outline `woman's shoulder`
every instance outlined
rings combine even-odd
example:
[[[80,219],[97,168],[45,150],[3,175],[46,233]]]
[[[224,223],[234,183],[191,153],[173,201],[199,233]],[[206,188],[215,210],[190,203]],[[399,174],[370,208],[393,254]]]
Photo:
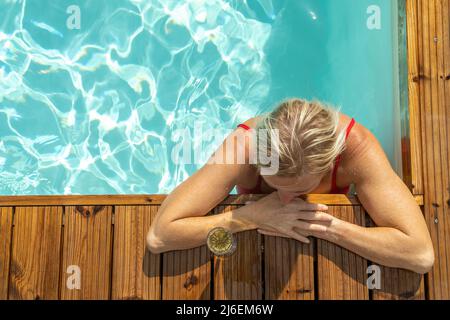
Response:
[[[346,147],[342,155],[342,167],[352,170],[351,169],[355,164],[366,160],[367,155],[369,152],[374,153],[372,152],[384,153],[380,143],[373,133],[367,128],[361,124],[356,121],[351,130],[346,142]]]
[[[369,164],[375,161],[379,162],[380,166],[385,163],[381,160],[387,158],[381,145],[373,133],[367,128],[356,121],[351,130],[346,141],[346,146],[341,158],[341,161],[339,165],[341,174],[338,180],[346,185],[357,184],[362,178],[367,177],[368,173],[372,174]]]

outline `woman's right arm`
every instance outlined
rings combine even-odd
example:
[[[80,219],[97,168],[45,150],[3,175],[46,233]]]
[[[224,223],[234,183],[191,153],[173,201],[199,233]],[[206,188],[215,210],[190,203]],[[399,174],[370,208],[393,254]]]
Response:
[[[205,244],[208,232],[215,227],[223,227],[235,232],[250,230],[257,228],[249,217],[252,215],[251,208],[246,206],[226,212],[222,214],[205,216],[228,196],[230,192],[239,181],[240,177],[244,176],[247,171],[245,164],[229,163],[214,163],[209,161],[203,167],[185,181],[175,188],[162,204],[154,221],[147,234],[147,247],[154,253],[175,250],[181,250],[195,247]],[[213,155],[217,160],[219,154],[226,158],[226,151],[227,141],[234,140],[237,134],[247,135],[238,129],[226,139]],[[249,146],[235,140],[232,151],[236,153],[243,152]]]
[[[238,232],[257,228],[251,221],[251,206],[246,206],[216,215],[205,216],[215,207],[226,198],[236,183],[235,178],[238,174],[240,169],[235,165],[207,164],[176,188],[165,200],[161,206],[147,236],[147,245],[150,251],[157,253],[166,251],[187,249],[205,244],[208,232],[215,227],[223,227],[233,232]]]

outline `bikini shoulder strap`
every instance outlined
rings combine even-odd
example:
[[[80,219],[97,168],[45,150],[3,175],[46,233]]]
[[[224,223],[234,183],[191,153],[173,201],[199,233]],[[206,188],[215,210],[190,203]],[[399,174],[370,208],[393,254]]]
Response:
[[[248,126],[244,124],[239,124],[237,127],[241,128],[247,131],[251,130],[252,129]]]

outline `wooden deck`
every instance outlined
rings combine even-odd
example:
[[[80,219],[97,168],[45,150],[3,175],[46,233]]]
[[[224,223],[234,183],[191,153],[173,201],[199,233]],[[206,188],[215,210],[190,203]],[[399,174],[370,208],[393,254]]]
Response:
[[[407,0],[408,58],[409,108],[412,182],[411,188],[414,194],[424,194],[424,214],[434,243],[436,260],[433,270],[426,276],[426,282],[430,299],[450,299],[450,146],[450,0]]]
[[[450,50],[450,0],[406,0],[408,63],[408,119],[402,140],[404,151],[405,180],[421,206],[434,242],[436,261],[431,273],[422,276],[403,270],[381,267],[381,290],[368,290],[366,269],[372,263],[327,241],[315,240],[308,246],[295,241],[259,235],[255,231],[238,234],[238,251],[228,259],[221,259],[211,256],[206,247],[154,256],[145,250],[145,233],[165,196],[100,196],[0,197],[0,299],[375,299],[450,299]],[[372,226],[357,198],[329,195],[311,195],[308,200],[314,202],[327,203],[337,217],[361,225]],[[248,198],[229,197],[212,213],[219,213],[230,207],[242,205]],[[81,286],[79,290],[67,287],[75,265],[81,271]]]
[[[260,235],[255,231],[237,234],[238,242],[237,252],[227,259],[212,256],[206,246],[198,248],[155,255],[145,250],[145,239],[146,233],[164,197],[160,196],[93,196],[89,197],[67,196],[45,196],[41,197],[2,197],[0,212],[1,245],[0,258],[0,299],[308,299],[424,299],[426,295],[422,276],[403,270],[381,268],[381,290],[369,290],[366,284],[370,262],[338,246],[323,240],[314,240],[309,246],[292,240]],[[344,220],[363,225],[370,223],[356,198],[339,195],[310,195],[308,201],[329,204],[332,214]],[[260,196],[231,196],[211,213],[216,214],[243,204],[250,199],[255,200]],[[71,288],[67,284],[73,273],[73,266],[79,267],[81,274],[80,290]],[[417,200],[420,205],[423,197],[417,196]]]

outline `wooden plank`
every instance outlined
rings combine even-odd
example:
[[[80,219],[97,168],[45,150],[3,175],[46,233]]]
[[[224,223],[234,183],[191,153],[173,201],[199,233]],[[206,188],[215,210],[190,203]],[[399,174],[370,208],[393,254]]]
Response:
[[[445,82],[445,108],[446,112],[444,115],[444,119],[446,119],[445,126],[447,130],[447,146],[450,146],[450,0],[442,1],[442,6],[443,28],[442,26],[443,33],[442,37],[443,41],[443,45],[444,63],[443,70],[441,70],[442,74],[443,81]],[[448,185],[446,194],[447,210],[450,210],[450,185]],[[450,173],[449,166],[446,167],[447,173],[447,178],[449,182],[450,179]],[[450,147],[447,147],[447,159],[450,159]]]
[[[312,240],[310,244],[304,244],[296,240],[269,236],[264,236],[265,292],[265,299],[296,300],[313,300],[315,292],[314,289],[314,253],[313,251],[314,245]]]
[[[235,253],[227,257],[214,257],[214,300],[255,300],[262,299],[261,249],[261,235],[254,231],[247,231],[236,234],[237,242],[237,248]]]
[[[443,152],[447,151],[447,166],[443,166],[446,173],[446,185],[444,185],[443,196],[444,196],[443,205],[443,215],[447,218],[446,228],[447,242],[446,240],[447,251],[450,246],[450,224],[449,220],[450,214],[450,169],[448,164],[450,161],[450,0],[446,1],[442,1],[442,8],[440,12],[442,13],[443,25],[442,30],[443,48],[444,64],[441,70],[442,79],[445,83],[444,93],[445,94],[443,119],[446,121],[442,124],[446,129],[446,147],[444,147]],[[450,259],[450,254],[447,254],[447,259]],[[447,298],[450,294],[447,290]]]
[[[209,300],[211,297],[210,283],[211,275],[211,261],[209,251],[205,245],[200,247],[188,250],[174,251],[163,254],[163,277],[162,300]]]
[[[62,271],[61,282],[61,299],[73,300],[94,299],[109,299],[110,295],[112,236],[112,207],[108,206],[69,206],[65,208],[65,216]],[[76,273],[67,273],[69,266],[73,266],[78,267],[81,272],[81,285],[80,289],[67,287],[67,280]]]
[[[159,207],[160,206],[116,206],[114,216],[114,240],[112,282],[112,299],[143,299],[147,300],[152,299],[160,299],[160,254],[155,255],[146,250],[146,235]]]
[[[58,299],[58,288],[60,261],[60,248],[63,208],[54,206],[52,207],[16,207],[15,211],[11,261],[11,270],[9,288],[9,299]]]
[[[168,252],[162,254],[163,263],[162,282],[162,300],[211,300],[211,288],[212,284],[211,273],[212,269],[211,264],[212,256],[206,245],[187,250],[180,250]],[[208,214],[214,213],[214,210]]]
[[[65,195],[61,196],[0,196],[0,206],[34,206],[45,205],[43,206],[58,205],[70,206],[77,205],[131,205],[160,205],[166,197],[166,195],[88,195],[84,196],[74,195]],[[359,205],[361,204],[356,196],[350,196],[339,194],[335,195],[329,194],[312,194],[305,197],[306,200],[313,203],[321,203],[329,205]],[[248,201],[255,201],[267,195],[230,195],[219,204],[222,205],[240,205],[244,204]],[[416,199],[421,206],[423,199],[422,195],[415,195]]]
[[[411,186],[413,194],[423,194],[423,172],[421,130],[420,111],[420,82],[421,72],[419,62],[418,15],[418,4],[416,0],[407,0],[406,3],[407,27],[408,65],[409,114],[410,126],[410,149],[411,153],[410,157],[411,161]]]
[[[420,113],[422,129],[421,136],[423,151],[424,192],[424,202],[428,204],[424,207],[424,212],[427,223],[429,227],[434,246],[436,246],[433,222],[430,225],[429,210],[429,200],[425,198],[428,198],[432,191],[430,188],[430,180],[433,169],[432,152],[432,147],[427,140],[427,132],[431,125],[430,118],[426,115],[430,113],[431,104],[430,91],[431,78],[429,45],[428,22],[428,10],[424,2],[418,1],[418,32],[420,60],[420,68],[422,75],[420,79]]]
[[[0,207],[0,300],[6,300],[8,297],[8,289],[9,275],[11,244],[12,229],[13,215],[13,207]]]
[[[442,2],[442,15],[443,21],[442,32],[443,46],[444,64],[441,71],[441,76],[445,86],[444,90],[445,98],[444,115],[445,123],[444,125],[447,131],[447,149],[447,159],[450,159],[450,0],[443,1]],[[450,216],[450,182],[444,192],[445,197],[447,217]],[[450,173],[450,165],[445,167],[447,174],[447,182],[450,181]]]
[[[421,106],[422,124],[422,137],[424,152],[424,208],[425,216],[431,235],[434,244],[436,261],[432,270],[428,275],[427,280],[430,299],[450,299],[450,267],[450,254],[449,250],[450,236],[447,204],[449,183],[448,172],[448,155],[449,141],[447,133],[448,127],[448,99],[441,100],[439,92],[442,87],[439,83],[439,55],[443,54],[438,49],[439,39],[444,40],[438,34],[437,24],[438,16],[442,15],[443,19],[448,20],[447,14],[436,8],[437,0],[420,2],[420,20],[423,57],[422,66],[424,76],[421,82],[421,89],[423,93],[423,98]],[[449,48],[444,48],[447,53]]]
[[[251,300],[262,299],[262,272],[261,235],[255,230],[236,233],[237,245],[236,251],[231,256],[221,257],[214,257],[214,299],[219,300]],[[236,207],[231,206],[227,207],[221,206],[214,210],[218,213],[231,210]]]
[[[60,196],[47,195],[43,196],[0,196],[0,206],[13,206],[18,205],[22,206],[55,205],[132,205],[160,205],[165,199],[167,195],[64,195]],[[324,194],[317,194],[315,195],[308,195],[308,201],[313,202],[318,202],[331,205],[356,205],[360,204],[357,197],[353,196]],[[235,205],[244,204],[248,201],[255,201],[267,195],[230,195],[220,203],[223,205]]]
[[[434,5],[430,11],[430,18],[434,16],[434,23],[433,28],[430,28],[430,34],[435,35],[434,40],[432,66],[432,87],[434,101],[433,110],[434,127],[433,134],[433,138],[436,148],[439,152],[435,154],[436,163],[435,196],[436,202],[430,203],[442,215],[438,219],[438,225],[440,225],[438,245],[442,253],[439,257],[440,265],[445,265],[446,269],[441,274],[442,280],[447,280],[446,284],[440,284],[440,290],[435,290],[430,294],[436,298],[450,299],[450,258],[450,230],[449,205],[447,201],[450,197],[450,185],[449,174],[450,158],[448,152],[450,145],[450,138],[448,124],[448,108],[450,108],[450,96],[446,96],[445,89],[445,73],[450,73],[450,69],[446,69],[446,64],[445,60],[449,53],[450,49],[448,42],[449,35],[448,14],[448,1],[438,0],[434,0]]]
[[[339,246],[325,240],[317,239],[318,283],[318,288],[316,288],[319,300],[349,300],[368,300],[368,290],[366,284],[367,261],[361,257]],[[335,206],[330,208],[329,212],[338,218],[349,222],[363,226],[365,225],[363,212],[359,206],[354,207],[350,206]]]
[[[79,205],[89,206],[102,205],[104,206],[109,205],[157,205],[162,203],[166,196],[164,195],[39,195],[37,196],[0,196],[0,206],[27,206],[50,205],[74,206]]]

